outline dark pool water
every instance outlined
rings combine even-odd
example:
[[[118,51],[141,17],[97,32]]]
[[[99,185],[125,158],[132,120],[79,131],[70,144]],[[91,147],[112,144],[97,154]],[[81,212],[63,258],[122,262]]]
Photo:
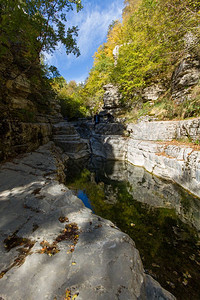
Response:
[[[102,217],[110,220],[124,232],[126,232],[135,242],[141,256],[146,273],[150,274],[153,277],[165,288],[170,291],[180,300],[196,300],[200,299],[200,242],[199,238],[200,228],[200,200],[187,192],[177,185],[160,179],[141,168],[133,166],[129,163],[89,159],[85,161],[72,162],[68,165],[66,173],[67,177],[66,185],[74,191],[87,207],[91,208],[94,213]]]

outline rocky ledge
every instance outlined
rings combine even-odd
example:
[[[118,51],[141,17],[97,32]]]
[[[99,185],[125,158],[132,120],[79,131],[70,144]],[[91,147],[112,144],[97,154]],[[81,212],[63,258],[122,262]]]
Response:
[[[93,214],[89,209],[85,208],[82,202],[63,184],[64,178],[64,163],[68,158],[51,142],[34,152],[20,156],[12,161],[2,164],[0,170],[0,202],[1,206],[0,215],[0,300],[17,300],[26,299],[33,300],[47,299],[51,300],[60,299],[99,299],[113,300],[118,299],[128,300],[137,299],[176,299],[166,291],[154,280],[150,276],[145,274],[139,254],[133,241],[125,234],[116,228],[112,223]]]
[[[200,149],[199,145],[200,141],[200,118],[195,118],[195,119],[176,121],[166,121],[140,122],[137,124],[129,124],[127,127],[127,131],[123,135],[119,133],[118,129],[119,125],[111,124],[103,124],[105,128],[101,129],[102,123],[97,126],[94,134],[90,138],[92,154],[103,157],[106,159],[119,160],[127,161],[136,166],[144,167],[147,171],[164,179],[171,180],[175,182],[198,197],[200,197]]]

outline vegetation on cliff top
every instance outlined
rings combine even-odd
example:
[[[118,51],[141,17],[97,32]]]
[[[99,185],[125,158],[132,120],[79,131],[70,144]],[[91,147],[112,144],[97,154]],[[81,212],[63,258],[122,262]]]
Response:
[[[94,109],[98,109],[98,105],[102,98],[104,91],[102,86],[110,82],[118,85],[123,96],[123,103],[137,110],[131,113],[138,117],[138,111],[142,114],[141,110],[147,110],[142,102],[142,93],[144,88],[154,83],[161,83],[164,87],[169,87],[172,74],[179,61],[187,53],[191,53],[199,57],[200,53],[199,41],[200,35],[199,21],[200,21],[200,0],[188,0],[184,1],[174,0],[125,0],[125,5],[122,22],[118,21],[113,22],[108,31],[107,38],[107,42],[100,46],[94,56],[94,63],[87,80],[84,90],[85,101],[91,103]],[[196,102],[192,104],[186,103],[178,108],[178,113],[176,106],[170,98],[169,93],[166,93],[164,101],[160,103],[161,109],[164,113],[160,118],[172,118],[182,114],[189,109],[188,116],[198,115],[200,112],[195,110]],[[188,32],[192,40],[188,42],[187,37]],[[115,48],[115,59],[112,55]]]
[[[62,43],[65,47],[67,54],[72,53],[78,56],[80,54],[76,43],[76,39],[78,28],[74,26],[70,28],[66,28],[67,14],[76,7],[77,12],[82,8],[80,0],[53,0],[49,1],[43,0],[2,0],[0,4],[0,72],[1,85],[0,90],[0,101],[9,107],[10,89],[14,81],[18,78],[27,79],[31,86],[31,94],[28,99],[45,110],[45,103],[49,97],[53,97],[49,81],[50,74],[56,75],[56,70],[52,67],[48,68],[41,62],[41,53],[54,51],[58,43]]]
[[[73,82],[67,83],[59,76],[54,67],[46,67],[41,60],[41,53],[54,51],[58,43],[62,43],[65,47],[67,53],[80,54],[76,43],[77,27],[67,28],[65,26],[68,13],[75,5],[78,12],[82,8],[80,0],[26,0],[2,0],[0,4],[0,72],[1,85],[0,90],[0,102],[8,109],[12,84],[20,74],[25,75],[30,82],[31,93],[27,98],[35,104],[39,111],[49,113],[49,99],[55,98],[55,92],[61,104],[63,116],[71,119],[93,113],[101,108],[104,91],[103,86],[108,83],[112,83],[118,86],[122,95],[122,105],[127,108],[126,118],[133,120],[145,114],[156,115],[161,119],[179,118],[198,116],[200,112],[199,85],[193,92],[191,101],[186,101],[178,106],[173,100],[169,91],[171,77],[175,68],[186,53],[191,53],[199,58],[200,54],[199,40],[200,36],[200,0],[188,0],[184,1],[174,0],[124,0],[125,6],[122,17],[122,21],[113,21],[108,29],[107,42],[100,46],[94,56],[94,64],[86,81],[85,85],[78,85]],[[155,83],[160,84],[166,88],[166,93],[153,106],[148,102],[143,101],[143,89]]]
[[[78,84],[74,81],[70,81],[68,84],[66,81],[63,77],[56,77],[52,79],[52,84],[51,84],[57,96],[56,96],[59,103],[61,107],[61,113],[66,120],[71,120],[86,116],[89,112],[89,108],[87,107],[85,102],[83,100],[82,94],[83,90],[83,86],[82,84]]]

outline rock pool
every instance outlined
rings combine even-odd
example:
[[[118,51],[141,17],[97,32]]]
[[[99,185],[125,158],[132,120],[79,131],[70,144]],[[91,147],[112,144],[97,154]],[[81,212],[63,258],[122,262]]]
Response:
[[[128,163],[117,161],[105,161],[101,159],[90,159],[83,161],[70,161],[66,173],[66,185],[75,192],[78,197],[83,201],[86,206],[92,209],[94,213],[102,217],[110,220],[124,232],[126,232],[135,242],[141,256],[146,273],[150,274],[153,277],[165,288],[174,294],[179,300],[200,299],[200,241],[199,237],[200,229],[200,200],[189,193],[176,184],[159,178],[147,172],[142,168],[136,167]]]

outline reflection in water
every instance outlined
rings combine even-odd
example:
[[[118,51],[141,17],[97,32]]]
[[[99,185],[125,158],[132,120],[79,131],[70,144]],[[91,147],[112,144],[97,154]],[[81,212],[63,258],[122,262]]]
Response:
[[[122,231],[127,233],[134,240],[142,258],[146,272],[151,275],[160,282],[162,286],[169,290],[180,300],[187,299],[200,299],[200,246],[198,234],[200,230],[200,200],[188,193],[177,185],[160,179],[147,172],[142,168],[135,167],[128,163],[96,160],[91,160],[86,162],[73,163],[67,167],[67,186],[77,191],[77,195],[98,215],[110,220],[118,226]]]
[[[94,212],[94,211],[91,204],[89,199],[86,193],[86,191],[78,190],[77,195],[78,198],[81,199],[85,206],[86,207],[90,209]]]

